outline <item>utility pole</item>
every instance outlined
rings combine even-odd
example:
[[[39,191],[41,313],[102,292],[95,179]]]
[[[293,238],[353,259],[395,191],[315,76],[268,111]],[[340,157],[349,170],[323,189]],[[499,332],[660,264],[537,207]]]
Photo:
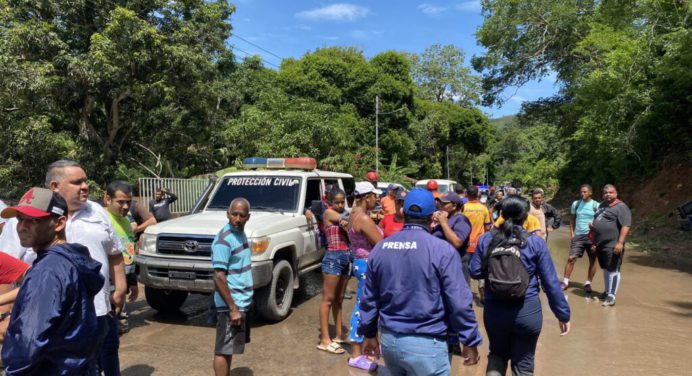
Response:
[[[450,175],[449,158],[449,147],[447,144],[446,149],[446,169],[447,173],[446,175],[448,180],[450,179]]]
[[[376,119],[375,124],[376,132],[375,143],[376,165],[376,173],[379,174],[379,125],[378,121],[379,111],[379,96],[376,96],[375,111]]]

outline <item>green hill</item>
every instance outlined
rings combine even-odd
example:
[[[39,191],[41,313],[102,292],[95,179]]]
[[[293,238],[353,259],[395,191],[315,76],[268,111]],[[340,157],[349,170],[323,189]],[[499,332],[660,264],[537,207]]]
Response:
[[[515,123],[516,121],[516,115],[509,115],[494,119],[490,119],[490,123],[495,125],[499,128],[503,128],[507,125],[511,123]]]

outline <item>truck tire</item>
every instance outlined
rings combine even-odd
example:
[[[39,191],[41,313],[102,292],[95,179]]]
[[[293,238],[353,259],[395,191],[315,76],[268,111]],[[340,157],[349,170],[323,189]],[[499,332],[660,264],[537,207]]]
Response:
[[[152,287],[145,286],[145,295],[147,303],[154,309],[162,313],[170,313],[177,312],[183,304],[188,296],[188,292],[184,291],[169,290],[152,288]]]
[[[277,322],[286,318],[290,311],[293,298],[293,294],[294,274],[290,263],[285,260],[280,260],[273,266],[272,277],[270,284],[264,287],[257,292],[257,297],[256,301],[258,313],[265,319],[273,322]]]

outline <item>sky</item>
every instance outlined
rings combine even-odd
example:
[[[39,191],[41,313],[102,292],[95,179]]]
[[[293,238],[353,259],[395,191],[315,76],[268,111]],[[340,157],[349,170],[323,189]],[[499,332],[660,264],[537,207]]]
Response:
[[[483,22],[479,0],[443,1],[396,1],[384,0],[339,2],[300,0],[235,0],[236,11],[231,17],[232,35],[228,43],[233,46],[235,54],[241,59],[249,55],[260,55],[268,68],[278,69],[282,58],[298,58],[319,48],[335,46],[354,46],[362,50],[365,56],[370,58],[381,52],[390,50],[420,53],[433,44],[454,45],[465,51],[467,64],[473,56],[483,54],[483,48],[477,44],[474,34]],[[507,89],[504,96],[509,99],[500,107],[482,107],[483,111],[492,118],[515,114],[519,111],[522,102],[550,96],[557,91],[554,76],[549,76],[538,82],[531,82],[521,87]]]

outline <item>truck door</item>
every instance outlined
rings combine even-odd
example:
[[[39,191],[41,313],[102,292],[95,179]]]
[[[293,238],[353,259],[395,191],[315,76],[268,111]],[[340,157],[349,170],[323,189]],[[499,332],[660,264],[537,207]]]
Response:
[[[302,233],[303,237],[303,251],[298,261],[298,268],[312,264],[323,258],[323,253],[324,245],[320,244],[320,239],[318,223],[316,220],[309,224],[308,222]],[[311,178],[307,180],[305,201],[304,206],[306,209],[310,207],[313,201],[321,200],[321,180],[318,178]]]

